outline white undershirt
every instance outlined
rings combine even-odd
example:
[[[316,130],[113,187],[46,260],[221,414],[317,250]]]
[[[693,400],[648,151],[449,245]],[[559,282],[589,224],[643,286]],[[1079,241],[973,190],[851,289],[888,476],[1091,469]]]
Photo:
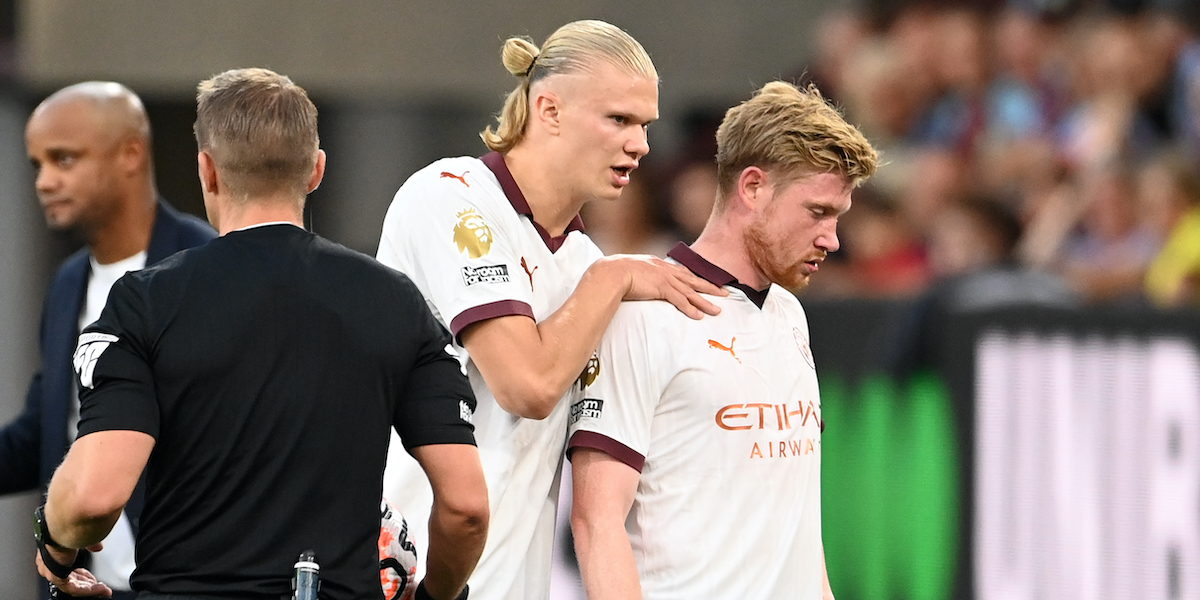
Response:
[[[134,255],[110,264],[99,264],[93,255],[90,259],[91,268],[87,286],[86,298],[79,322],[80,330],[98,319],[113,285],[122,276],[128,272],[143,269],[146,265],[147,253],[143,251]]]
[[[108,536],[103,540],[104,551],[93,554],[90,570],[101,581],[118,591],[130,591],[129,577],[134,567],[134,542],[130,522],[123,511],[118,521]],[[90,258],[91,266],[83,308],[79,317],[79,330],[98,319],[106,303],[109,292],[117,280],[128,272],[143,269],[146,265],[147,253],[143,251],[128,258],[106,265],[99,264],[94,256]],[[77,389],[71,404],[71,412],[68,417],[68,439],[74,440],[77,434],[79,409]]]

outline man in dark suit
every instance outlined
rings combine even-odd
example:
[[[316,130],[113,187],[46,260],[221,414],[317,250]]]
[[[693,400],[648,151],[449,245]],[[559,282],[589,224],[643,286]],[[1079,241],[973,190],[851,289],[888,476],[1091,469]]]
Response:
[[[179,213],[159,197],[154,181],[150,125],[139,97],[122,85],[109,82],[84,82],[57,91],[37,106],[26,126],[27,152],[36,171],[36,189],[49,228],[81,237],[86,246],[66,260],[56,274],[45,298],[40,328],[41,364],[31,383],[23,413],[0,430],[0,495],[45,488],[74,438],[78,417],[78,402],[71,359],[81,327],[97,319],[113,282],[127,271],[153,264],[182,249],[202,244],[215,237],[215,232],[200,219]],[[141,502],[134,500],[126,511],[128,524],[105,543],[108,548],[92,557],[91,567],[104,575],[115,590],[129,590],[128,577],[132,567],[132,529],[136,524]]]

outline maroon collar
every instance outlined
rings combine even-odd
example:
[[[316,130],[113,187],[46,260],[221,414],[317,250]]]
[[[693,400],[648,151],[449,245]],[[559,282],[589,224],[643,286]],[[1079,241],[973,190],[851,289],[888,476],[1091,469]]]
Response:
[[[496,176],[503,191],[517,213],[528,217],[546,245],[552,253],[558,250],[572,231],[586,232],[581,218],[577,213],[561,236],[553,237],[537,222],[527,201],[507,166],[501,153],[493,151],[479,158]]]
[[[760,291],[741,283],[731,274],[708,261],[683,242],[679,242],[667,255],[700,277],[719,287],[728,285],[743,291],[750,300],[761,309],[770,290],[770,286]]]

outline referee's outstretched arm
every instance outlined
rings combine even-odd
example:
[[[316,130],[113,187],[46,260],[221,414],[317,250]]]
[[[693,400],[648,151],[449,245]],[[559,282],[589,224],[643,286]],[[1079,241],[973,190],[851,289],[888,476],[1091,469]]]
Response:
[[[458,597],[481,556],[486,538],[489,515],[488,495],[477,447],[465,444],[435,444],[412,448],[412,454],[427,474],[433,491],[433,504],[429,524],[429,540],[426,575],[423,585],[432,598],[448,600]]]

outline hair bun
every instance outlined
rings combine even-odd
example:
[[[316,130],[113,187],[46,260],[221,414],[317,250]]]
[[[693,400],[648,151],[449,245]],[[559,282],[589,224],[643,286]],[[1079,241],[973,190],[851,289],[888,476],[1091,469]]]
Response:
[[[540,53],[538,46],[528,37],[513,37],[506,40],[502,49],[502,61],[507,71],[514,76],[522,77],[526,76],[533,66],[535,60]]]

